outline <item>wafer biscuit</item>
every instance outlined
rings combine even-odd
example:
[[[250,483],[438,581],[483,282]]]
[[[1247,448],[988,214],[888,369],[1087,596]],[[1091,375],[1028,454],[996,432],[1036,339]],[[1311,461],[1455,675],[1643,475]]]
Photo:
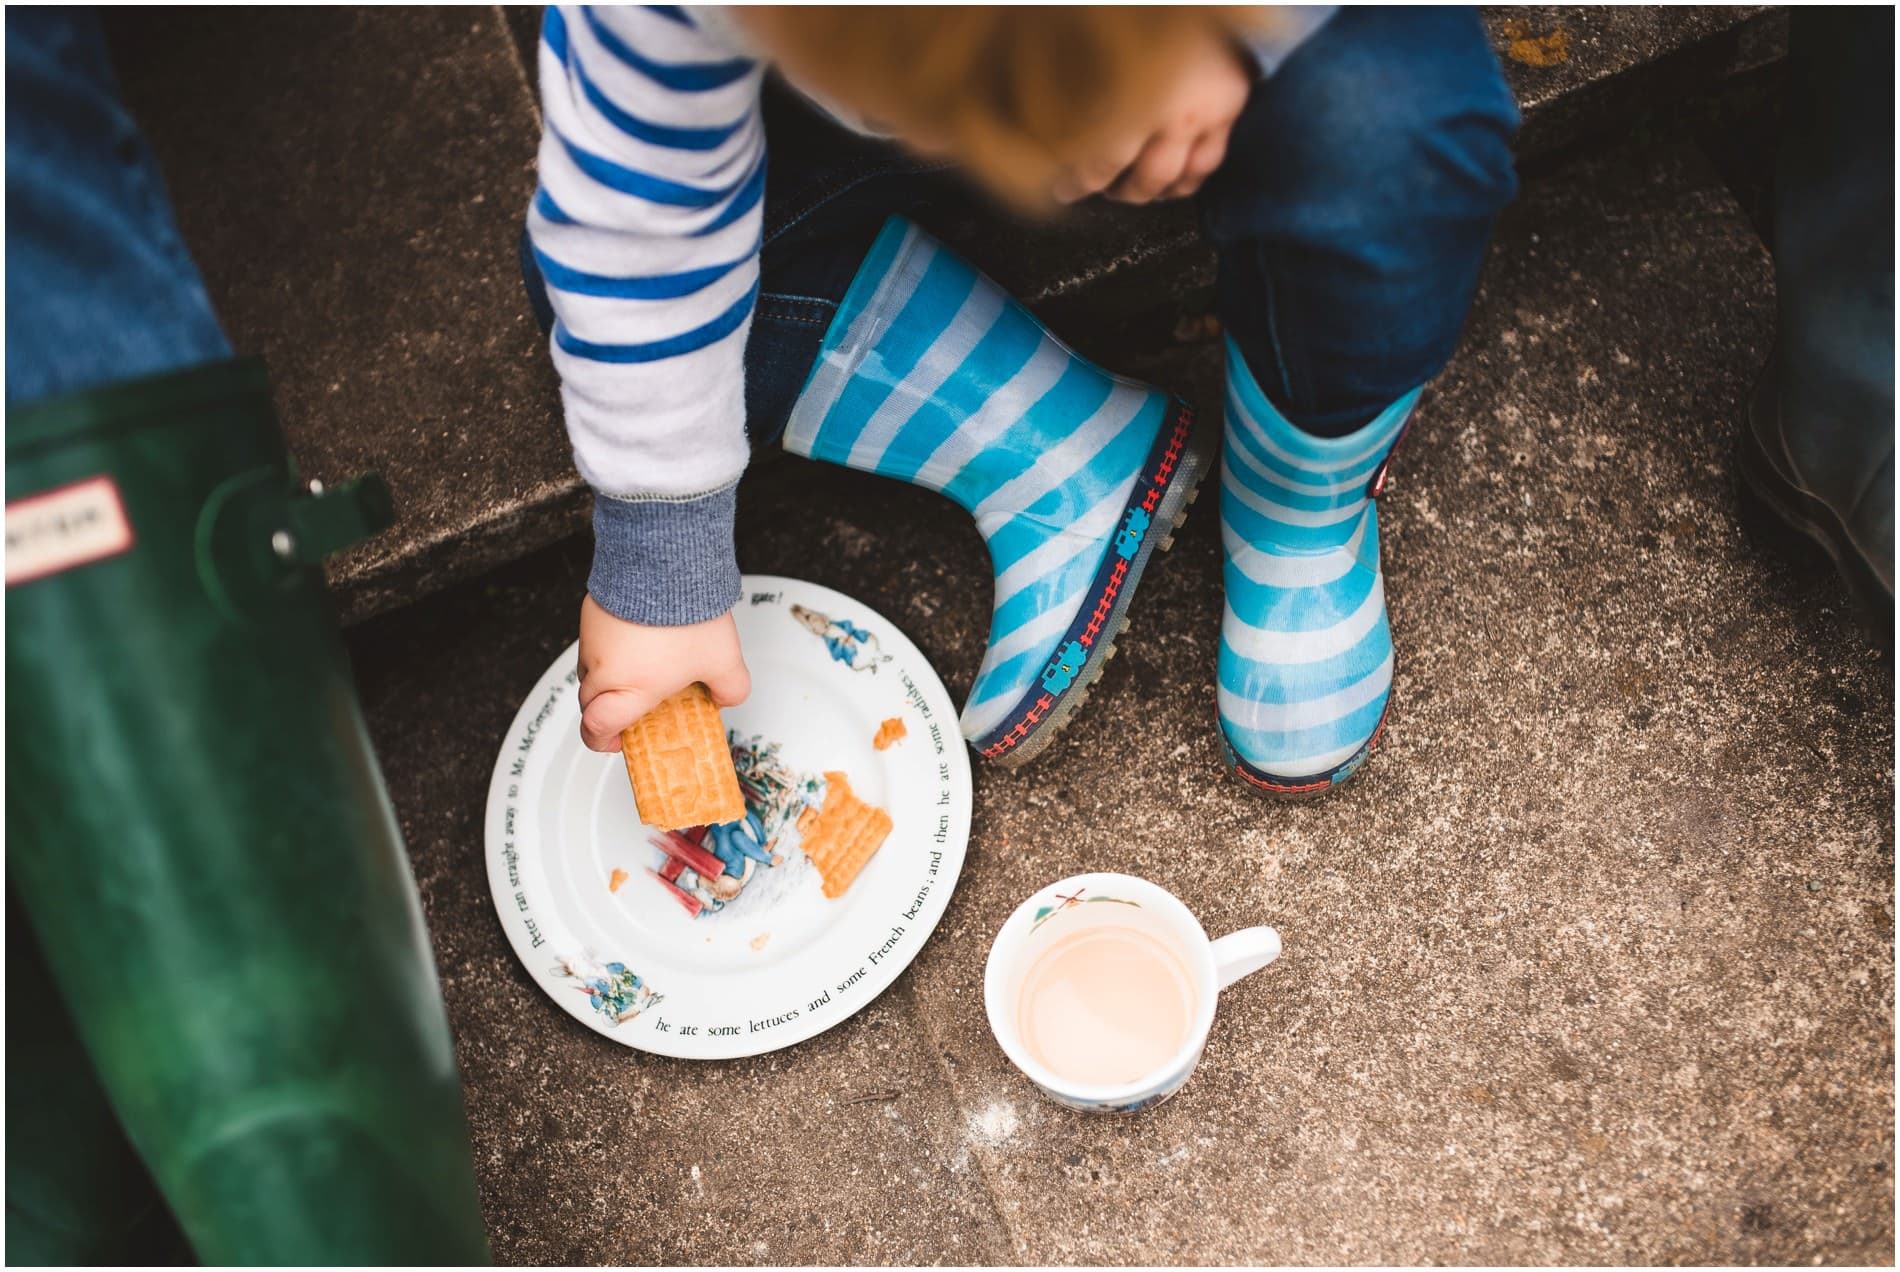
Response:
[[[622,752],[642,820],[665,831],[730,822],[743,817],[746,811],[721,718],[705,685],[697,683],[661,702],[622,733]]]
[[[820,873],[825,897],[834,899],[842,895],[889,834],[893,823],[888,812],[865,803],[854,794],[844,772],[826,771],[826,792],[822,808],[806,808],[797,821],[802,848]]]

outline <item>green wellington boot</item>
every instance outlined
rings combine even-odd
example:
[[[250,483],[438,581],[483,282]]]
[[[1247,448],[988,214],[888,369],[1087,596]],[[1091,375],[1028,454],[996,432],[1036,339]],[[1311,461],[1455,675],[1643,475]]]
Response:
[[[388,522],[388,492],[374,476],[325,491],[298,483],[273,415],[261,363],[225,362],[13,410],[7,433],[7,874],[107,1100],[201,1262],[222,1264],[486,1262],[457,1069],[415,888],[359,711],[340,635],[317,564]]]
[[[23,914],[9,894],[7,909],[6,1201],[5,1262],[13,1267],[190,1263],[193,1255],[134,1149],[129,1144],[94,1073]]]

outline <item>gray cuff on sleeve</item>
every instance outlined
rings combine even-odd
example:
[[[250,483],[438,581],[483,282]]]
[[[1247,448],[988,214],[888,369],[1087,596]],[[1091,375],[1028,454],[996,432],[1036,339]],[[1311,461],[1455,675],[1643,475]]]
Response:
[[[742,592],[733,539],[737,484],[689,499],[625,500],[596,492],[593,522],[596,544],[588,588],[596,603],[619,618],[649,626],[687,625],[718,617],[735,606]]]

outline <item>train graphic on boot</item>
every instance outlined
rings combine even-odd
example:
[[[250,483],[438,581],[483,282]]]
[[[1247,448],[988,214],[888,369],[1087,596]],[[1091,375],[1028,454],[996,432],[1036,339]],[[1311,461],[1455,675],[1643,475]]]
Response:
[[[1069,688],[1086,663],[1088,652],[1078,641],[1070,641],[1058,652],[1046,666],[1041,677],[1041,683],[1044,689],[1051,693],[1059,693]]]
[[[1040,678],[1043,689],[1050,693],[1059,693],[1069,688],[1085,665],[1090,652],[1078,641],[1071,640],[1064,645],[1045,666]],[[1141,507],[1131,507],[1112,545],[1113,553],[1124,561],[1130,561],[1136,556],[1151,522],[1151,516]]]
[[[1115,553],[1124,560],[1132,560],[1137,553],[1141,542],[1151,522],[1149,514],[1139,506],[1128,509],[1124,525],[1118,533],[1113,545]]]

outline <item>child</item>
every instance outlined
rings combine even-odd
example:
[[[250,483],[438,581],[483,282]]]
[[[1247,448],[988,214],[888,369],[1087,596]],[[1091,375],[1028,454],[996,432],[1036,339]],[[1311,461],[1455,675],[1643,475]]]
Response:
[[[997,574],[989,648],[962,716],[965,735],[984,756],[1017,764],[1046,747],[1100,669],[1156,541],[1172,531],[1214,450],[1210,427],[1159,391],[1105,374],[1071,354],[1001,291],[894,212],[916,207],[948,159],[1019,205],[1105,195],[1129,202],[1195,196],[1215,247],[1229,381],[1221,477],[1226,596],[1219,664],[1220,728],[1235,774],[1267,794],[1319,793],[1356,772],[1383,723],[1393,673],[1373,501],[1423,385],[1450,357],[1496,215],[1515,190],[1509,145],[1517,114],[1475,13],[1467,9],[549,8],[539,56],[545,127],[524,263],[552,344],[578,467],[596,491],[596,558],[581,619],[583,737],[601,751],[654,702],[695,679],[729,705],[750,689],[730,610],[739,592],[732,542],[733,492],[752,445],[769,445],[938,488],[974,514]],[[910,154],[792,114],[769,153],[758,103],[766,58],[838,120],[877,120]]]

